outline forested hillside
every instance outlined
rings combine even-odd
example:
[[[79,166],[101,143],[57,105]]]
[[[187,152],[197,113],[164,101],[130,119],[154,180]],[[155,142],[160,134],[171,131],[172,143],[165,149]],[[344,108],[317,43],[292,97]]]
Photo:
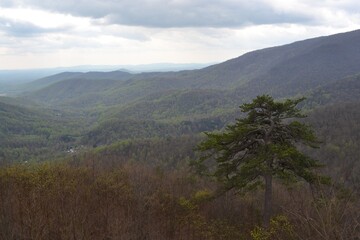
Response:
[[[7,165],[13,163],[26,162],[51,159],[63,154],[69,146],[72,146],[76,139],[79,138],[81,132],[85,126],[85,121],[79,123],[79,118],[74,118],[64,113],[53,110],[34,107],[32,108],[28,107],[28,103],[24,103],[20,100],[14,100],[7,98],[1,98],[0,101],[0,154],[0,165]]]
[[[356,102],[360,91],[359,81],[360,67],[359,61],[360,31],[346,33],[312,39],[281,46],[254,51],[222,63],[198,70],[174,72],[152,72],[135,74],[121,71],[115,71],[106,73],[98,72],[67,72],[43,78],[27,84],[27,92],[15,99],[2,97],[1,128],[4,162],[24,161],[28,153],[31,158],[44,158],[41,153],[50,149],[56,155],[64,155],[68,148],[87,149],[114,144],[120,141],[188,136],[197,136],[204,131],[220,130],[226,125],[242,115],[237,106],[258,94],[269,93],[276,97],[293,96],[306,96],[307,100],[303,104],[304,109],[311,116],[316,116],[320,110],[313,112],[314,108],[326,109],[329,118],[336,109],[346,109],[352,102]],[[315,121],[323,122],[325,117],[310,117],[316,129],[324,126]],[[344,120],[333,125],[343,124],[351,129],[356,127]],[[352,110],[337,116],[345,116],[358,110],[355,103]],[[342,132],[343,136],[336,137],[336,139],[348,138],[348,132]]]
[[[24,91],[15,98],[0,96],[0,239],[258,239],[358,239],[360,235],[360,177],[360,106],[360,30],[351,32],[301,41],[286,45],[254,51],[228,61],[198,70],[171,72],[130,73],[121,71],[105,72],[65,72],[17,86]],[[189,164],[200,157],[196,145],[206,137],[205,132],[218,132],[245,115],[238,109],[240,105],[261,94],[270,94],[276,99],[307,97],[299,106],[308,117],[301,120],[313,128],[320,141],[318,149],[300,149],[325,165],[317,171],[332,178],[331,185],[321,186],[304,183],[281,185],[279,179],[274,179],[274,217],[269,233],[261,228],[262,189],[241,196],[234,190],[220,195],[219,184],[208,178],[196,176]]]
[[[315,158],[320,159],[326,164],[329,173],[330,173],[337,179],[341,181],[350,183],[359,182],[360,164],[359,158],[360,154],[359,141],[360,143],[360,123],[359,125],[360,114],[359,101],[355,101],[351,103],[339,103],[319,108],[309,115],[308,122],[317,132],[322,142],[320,149],[313,153]]]
[[[65,74],[62,82],[60,78],[61,74],[48,78],[50,84],[55,78],[56,84],[27,96],[32,99],[56,106],[71,107],[78,104],[80,108],[100,105],[113,106],[126,104],[139,100],[143,97],[169,90],[204,89],[213,91],[226,90],[229,98],[239,103],[264,93],[268,93],[277,97],[287,97],[296,95],[305,95],[307,92],[360,72],[360,30],[352,32],[302,41],[282,46],[259,50],[245,54],[237,58],[199,70],[172,72],[145,73],[132,75],[120,72],[105,73]],[[70,80],[74,80],[74,86],[81,86],[87,79],[85,89],[98,89],[96,93],[102,97],[94,97],[92,101],[83,100],[85,96],[69,90]],[[100,80],[104,82],[105,88],[98,85]],[[195,97],[203,92],[194,91]],[[104,81],[114,78],[118,81]],[[39,81],[35,81],[33,85],[38,86]],[[40,81],[46,83],[46,78]]]

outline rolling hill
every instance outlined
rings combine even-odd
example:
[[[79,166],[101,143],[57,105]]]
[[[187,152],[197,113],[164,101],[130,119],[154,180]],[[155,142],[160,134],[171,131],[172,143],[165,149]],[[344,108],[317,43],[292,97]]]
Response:
[[[174,90],[164,91],[147,96],[125,106],[109,108],[105,113],[105,116],[109,116],[121,118],[134,119],[148,119],[168,121],[176,121],[188,119],[191,120],[200,119],[206,117],[225,117],[226,114],[235,112],[238,104],[229,94],[228,91],[218,90],[194,89],[196,90]]]
[[[63,155],[67,147],[73,145],[75,141],[80,135],[86,125],[85,122],[78,118],[74,118],[61,112],[49,109],[40,108],[35,106],[31,107],[20,100],[13,100],[12,98],[0,97],[0,166],[4,164],[34,160],[44,160],[48,158],[55,158]]]
[[[360,30],[356,31],[311,39],[280,46],[250,52],[234,59],[198,70],[171,72],[159,72],[132,74],[119,72],[101,73],[73,74],[65,73],[40,80],[34,83],[53,84],[34,92],[28,94],[28,98],[41,102],[66,108],[76,106],[87,108],[98,105],[106,107],[124,105],[138,101],[143,101],[144,97],[171,90],[196,90],[191,93],[200,97],[203,93],[199,89],[214,91],[227,91],[226,95],[234,101],[241,102],[248,100],[259,94],[267,93],[277,97],[290,97],[296,95],[303,95],[310,91],[343,79],[348,76],[360,73]]]
[[[308,100],[303,105],[310,111],[316,107],[324,105],[354,102],[360,95],[360,30],[356,31],[311,39],[280,46],[254,51],[228,61],[201,69],[173,72],[160,72],[130,73],[121,71],[105,72],[66,72],[40,79],[29,84],[27,93],[21,97],[26,102],[46,107],[45,113],[51,109],[65,113],[61,118],[64,129],[74,131],[74,126],[82,130],[76,130],[78,138],[72,144],[91,146],[106,145],[121,141],[145,138],[180,137],[184,135],[196,135],[201,132],[220,129],[241,114],[237,107],[242,103],[260,94],[268,93],[277,98],[307,96]],[[53,136],[68,135],[64,133],[57,133]],[[24,127],[32,120],[25,120]],[[15,114],[12,118],[23,118]],[[41,122],[43,116],[35,120]],[[15,101],[7,103],[16,105]]]

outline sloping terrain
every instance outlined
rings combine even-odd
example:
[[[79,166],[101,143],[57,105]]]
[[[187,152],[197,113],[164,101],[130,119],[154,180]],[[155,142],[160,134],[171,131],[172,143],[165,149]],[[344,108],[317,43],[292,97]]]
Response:
[[[26,92],[38,90],[49,86],[56,83],[66,80],[123,80],[123,81],[128,79],[133,75],[129,73],[124,71],[112,71],[110,72],[88,72],[84,73],[80,72],[65,72],[57,74],[42,78],[20,86],[20,87],[25,88]]]
[[[38,91],[29,94],[28,98],[41,102],[66,108],[76,106],[88,108],[95,105],[108,106],[124,105],[136,101],[143,101],[143,97],[170,90],[196,90],[200,89],[215,91],[221,90],[230,92],[227,95],[239,103],[252,98],[260,94],[267,93],[277,97],[290,97],[296,95],[303,95],[310,90],[321,87],[351,75],[360,74],[360,30],[306,40],[282,46],[264,49],[251,52],[225,62],[198,70],[174,72],[161,72],[134,74],[120,72],[75,74],[66,73],[39,80],[42,84],[49,83],[56,83]],[[192,91],[194,98],[201,97],[202,91]],[[75,89],[83,89],[82,93]]]
[[[67,146],[72,146],[83,129],[81,125],[85,125],[85,121],[80,121],[71,117],[69,118],[60,112],[47,109],[31,108],[18,105],[14,105],[12,101],[7,98],[0,98],[0,165],[10,163],[50,158],[55,158],[60,155],[66,150]],[[14,101],[20,103],[22,101]]]
[[[312,156],[326,164],[327,170],[335,179],[349,184],[360,181],[360,175],[359,177],[360,167],[360,104],[359,99],[357,99],[353,102],[349,103],[337,103],[318,108],[310,114],[308,119],[305,120],[315,129],[321,142],[320,149],[312,150]]]
[[[113,89],[115,87],[123,85],[123,81],[113,80],[101,80],[79,79],[68,79],[56,83],[35,92],[32,98],[30,98],[40,103],[44,103],[45,105],[56,106],[66,106],[69,108],[79,108],[88,107],[94,104],[100,103],[104,100],[110,100],[105,96],[110,93]]]
[[[241,114],[237,106],[257,95],[268,93],[276,98],[305,96],[309,99],[303,105],[309,113],[315,107],[331,104],[346,103],[358,101],[360,86],[360,30],[346,33],[306,40],[282,46],[264,49],[251,52],[225,62],[198,70],[173,72],[152,72],[135,74],[119,71],[104,73],[100,72],[78,73],[60,73],[28,84],[37,90],[28,92],[22,97],[29,103],[34,101],[41,106],[46,106],[47,112],[51,109],[57,109],[53,114],[61,113],[60,118],[63,123],[64,133],[57,133],[50,136],[66,136],[61,139],[71,139],[73,145],[85,145],[89,147],[112,144],[119,141],[172,137],[180,137],[184,135],[196,135],[203,131],[219,130]],[[18,125],[24,125],[24,130],[30,122],[40,122],[47,117],[41,116],[34,120],[26,119]],[[7,119],[21,120],[25,114],[15,113]],[[75,137],[67,132],[77,132]],[[18,105],[11,101],[6,104]],[[50,126],[59,126],[51,122]],[[20,105],[25,108],[30,105]],[[25,116],[32,116],[30,112]],[[37,126],[30,126],[32,130]]]
[[[325,105],[329,104],[342,103],[355,102],[359,100],[360,94],[360,75],[350,76],[336,81],[310,91],[308,95],[308,98],[306,102],[307,107],[310,109],[320,105]]]
[[[223,116],[229,113],[235,112],[238,105],[238,102],[230,95],[228,91],[196,89],[198,90],[174,90],[164,91],[147,96],[133,103],[124,106],[111,108],[107,111],[109,115],[124,119],[148,119],[174,121],[188,119],[199,119],[212,116]]]

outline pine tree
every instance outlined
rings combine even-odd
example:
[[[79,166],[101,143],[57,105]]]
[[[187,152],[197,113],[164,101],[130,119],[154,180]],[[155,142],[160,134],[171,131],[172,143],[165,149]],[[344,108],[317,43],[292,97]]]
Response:
[[[302,179],[310,183],[329,180],[327,178],[316,174],[313,170],[321,166],[319,162],[305,155],[296,148],[300,145],[306,145],[312,147],[318,147],[318,141],[312,129],[305,124],[294,119],[305,117],[296,106],[305,98],[293,100],[288,99],[279,103],[267,94],[255,98],[252,102],[241,105],[241,110],[248,116],[236,120],[235,124],[227,126],[225,131],[221,133],[206,133],[207,139],[198,145],[198,149],[201,153],[201,158],[194,162],[199,171],[214,177],[223,184],[225,190],[236,189],[243,191],[255,189],[259,186],[265,185],[263,226],[267,228],[270,222],[272,207],[272,183],[274,177],[289,183]]]

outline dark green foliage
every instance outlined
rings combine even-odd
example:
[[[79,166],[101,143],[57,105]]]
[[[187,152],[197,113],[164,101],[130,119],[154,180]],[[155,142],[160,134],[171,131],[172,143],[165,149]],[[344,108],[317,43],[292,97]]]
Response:
[[[197,163],[199,170],[208,170],[207,174],[214,176],[223,183],[226,189],[230,189],[235,188],[243,190],[250,189],[259,185],[266,174],[270,174],[288,182],[293,182],[301,178],[311,183],[316,181],[318,177],[312,170],[321,166],[317,161],[310,158],[301,153],[295,146],[300,143],[309,146],[316,147],[318,142],[312,130],[306,125],[297,121],[285,121],[288,119],[304,117],[295,106],[304,99],[291,100],[289,99],[283,102],[275,102],[269,95],[263,95],[254,99],[252,103],[244,104],[240,107],[243,112],[247,113],[247,117],[237,120],[235,124],[229,125],[224,133],[206,133],[207,139],[198,146],[198,150],[204,153]],[[216,161],[215,165],[208,165],[208,159],[212,159]]]
[[[272,178],[276,177],[287,183],[296,182],[299,178],[311,183],[324,183],[330,180],[325,177],[317,175],[313,170],[321,166],[318,162],[300,152],[295,146],[301,144],[315,148],[318,142],[313,132],[308,126],[292,119],[304,117],[296,107],[298,103],[304,100],[303,98],[292,100],[288,99],[282,102],[276,102],[268,95],[259,96],[250,103],[246,103],[240,106],[242,112],[247,113],[246,117],[237,120],[235,124],[229,125],[224,133],[207,133],[207,139],[198,146],[198,150],[203,153],[199,160],[194,163],[200,173],[204,172],[208,175],[215,177],[224,187],[224,191],[228,191],[234,188],[240,191],[252,190],[265,182],[264,217],[263,226],[269,229],[272,210]],[[208,160],[212,160],[216,162],[208,164]]]

